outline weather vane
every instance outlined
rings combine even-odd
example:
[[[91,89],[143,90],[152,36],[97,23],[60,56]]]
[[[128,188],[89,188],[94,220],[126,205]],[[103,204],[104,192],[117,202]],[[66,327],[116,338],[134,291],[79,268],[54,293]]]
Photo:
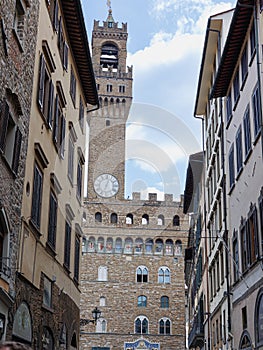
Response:
[[[107,5],[109,8],[110,10],[111,8],[111,0],[107,0]]]

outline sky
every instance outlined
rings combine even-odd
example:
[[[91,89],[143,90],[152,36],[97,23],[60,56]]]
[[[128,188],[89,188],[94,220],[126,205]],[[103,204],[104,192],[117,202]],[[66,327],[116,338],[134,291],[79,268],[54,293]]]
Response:
[[[126,134],[126,197],[132,197],[132,192],[141,192],[142,198],[146,198],[148,192],[157,193],[158,199],[162,201],[164,193],[173,194],[176,201],[183,194],[189,155],[201,151],[201,121],[194,117],[194,106],[195,102],[207,21],[210,16],[234,8],[237,0],[220,1],[209,0],[82,0],[83,12],[89,40],[91,42],[93,24],[94,20],[106,20],[108,13],[108,5],[111,5],[114,20],[120,24],[128,23],[128,48],[127,65],[133,66],[133,103],[127,123]]]

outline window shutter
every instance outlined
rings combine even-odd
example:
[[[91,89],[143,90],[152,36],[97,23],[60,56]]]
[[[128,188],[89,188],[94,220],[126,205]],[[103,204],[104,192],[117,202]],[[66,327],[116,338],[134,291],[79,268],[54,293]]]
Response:
[[[53,131],[53,139],[55,146],[57,146],[58,138],[58,121],[59,109],[59,105],[58,96],[56,96],[55,103],[55,112],[54,116]]]
[[[3,153],[5,149],[6,137],[8,124],[9,118],[9,107],[5,99],[2,105],[0,117],[0,149]]]
[[[41,53],[40,59],[40,63],[39,80],[38,97],[38,104],[40,108],[40,109],[43,113],[44,103],[44,94],[45,76],[45,68],[46,64],[44,59],[44,55],[42,54]]]
[[[58,27],[59,25],[58,32],[58,45],[59,49],[61,49],[61,45],[63,44],[62,40],[63,36],[62,25],[62,17],[60,17]]]
[[[56,230],[57,212],[57,203],[56,199],[52,193],[50,195],[50,205],[49,220],[48,237],[48,241],[52,247],[53,248],[55,249],[56,237]]]
[[[68,68],[68,55],[69,47],[67,43],[65,41],[64,43],[63,58],[63,66],[66,71]]]
[[[58,0],[55,0],[54,3],[54,10],[53,25],[55,31],[58,31],[59,22],[58,17]]]
[[[22,139],[22,134],[18,127],[16,130],[15,140],[13,156],[12,165],[12,169],[15,174],[17,174],[18,170],[19,160],[21,147]]]
[[[71,226],[66,221],[65,236],[65,244],[64,259],[64,263],[67,268],[71,267],[70,266],[70,252],[71,234]]]
[[[31,216],[32,220],[38,229],[39,227],[40,229],[40,222],[42,195],[42,175],[38,168],[35,165],[34,176],[33,192],[32,203],[32,209]]]
[[[65,148],[64,150],[65,142],[65,129],[66,123],[65,118],[62,114],[61,116],[61,131],[60,138],[61,136],[60,145],[60,154],[61,158],[64,158],[64,154]]]
[[[49,94],[49,98],[48,103],[49,101],[48,110],[47,123],[50,129],[52,129],[52,125],[53,111],[53,107],[54,91],[54,86],[51,80],[50,79]]]
[[[80,242],[78,238],[76,236],[75,243],[75,256],[74,273],[74,277],[77,282],[79,279],[79,265],[80,249]]]

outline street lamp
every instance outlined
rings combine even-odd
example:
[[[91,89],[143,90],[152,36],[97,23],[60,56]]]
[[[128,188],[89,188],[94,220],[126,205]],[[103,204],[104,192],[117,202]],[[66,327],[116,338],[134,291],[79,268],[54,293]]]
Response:
[[[99,319],[101,315],[101,311],[96,307],[95,308],[92,312],[92,315],[93,319],[80,319],[80,326],[84,326],[90,323],[97,324],[97,320]]]

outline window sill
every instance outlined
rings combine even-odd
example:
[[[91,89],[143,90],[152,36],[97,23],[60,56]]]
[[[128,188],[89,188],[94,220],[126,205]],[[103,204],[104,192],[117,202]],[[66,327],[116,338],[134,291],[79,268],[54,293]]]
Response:
[[[251,154],[252,154],[252,148],[250,148],[250,149],[246,155],[245,157],[244,164],[246,164],[247,163],[249,159]]]
[[[29,225],[32,230],[33,233],[36,238],[39,239],[42,235],[40,231],[40,227],[39,229],[36,225],[32,220],[31,218],[29,221]]]
[[[55,258],[57,254],[54,247],[47,241],[46,244],[46,249],[49,254],[54,258]]]
[[[54,309],[53,308],[48,306],[44,304],[42,304],[42,310],[43,308],[46,312],[47,311],[51,313],[54,313]]]
[[[253,143],[254,147],[255,145],[258,141],[260,137],[261,133],[261,130],[260,127],[255,137],[255,139]]]
[[[238,181],[238,180],[241,175],[243,171],[243,167],[242,165],[238,172],[236,177],[236,181]]]

